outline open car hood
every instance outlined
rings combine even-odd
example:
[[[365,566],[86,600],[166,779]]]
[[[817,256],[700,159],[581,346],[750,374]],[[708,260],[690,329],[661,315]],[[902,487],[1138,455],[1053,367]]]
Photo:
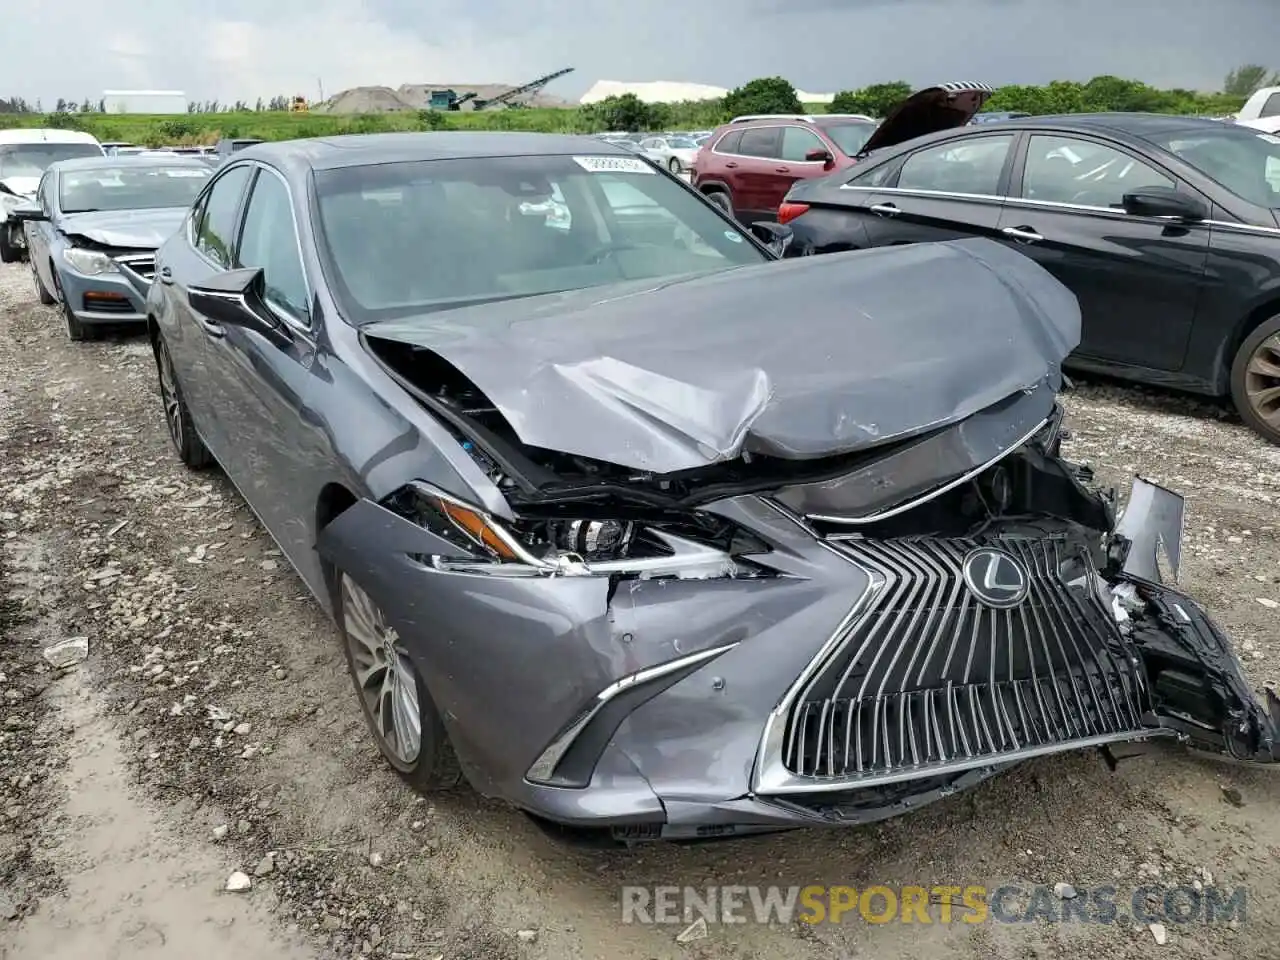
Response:
[[[1081,317],[1075,296],[1034,261],[991,240],[970,239],[789,260],[659,283],[653,281],[510,300],[365,325],[365,347],[380,356],[379,342],[392,341],[430,352],[457,370],[489,399],[524,444],[652,473],[672,473],[753,455],[805,461],[857,451],[952,424],[1019,392],[1057,392],[1062,359],[1078,344]],[[415,386],[433,393],[439,385],[417,382]]]
[[[918,91],[894,107],[877,128],[859,152],[859,156],[933,133],[966,125],[982,108],[994,91],[989,85],[977,83],[949,83],[932,86]]]

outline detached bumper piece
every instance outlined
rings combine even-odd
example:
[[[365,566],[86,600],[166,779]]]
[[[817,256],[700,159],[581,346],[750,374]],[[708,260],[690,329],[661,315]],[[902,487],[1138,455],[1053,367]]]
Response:
[[[873,577],[873,599],[848,627],[832,653],[807,682],[793,705],[782,746],[782,765],[791,776],[780,792],[871,786],[1005,764],[1042,754],[1175,733],[1154,723],[1152,697],[1137,646],[1123,635],[1099,592],[1093,564],[1081,541],[1064,537],[1031,538],[870,540],[833,538],[830,543]],[[1018,563],[1006,579],[991,558],[1014,558]],[[1000,589],[1007,589],[1007,605],[1001,605]]]

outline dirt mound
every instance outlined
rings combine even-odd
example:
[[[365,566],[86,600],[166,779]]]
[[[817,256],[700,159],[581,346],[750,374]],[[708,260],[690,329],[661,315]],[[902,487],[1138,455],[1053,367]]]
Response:
[[[404,111],[416,109],[414,105],[407,101],[391,88],[383,86],[363,86],[349,89],[336,94],[324,103],[311,108],[318,111],[342,114],[357,114]]]

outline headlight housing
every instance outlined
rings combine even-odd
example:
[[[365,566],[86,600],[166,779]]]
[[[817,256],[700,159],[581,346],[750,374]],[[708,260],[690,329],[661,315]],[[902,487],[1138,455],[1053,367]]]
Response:
[[[0,209],[5,213],[6,219],[8,214],[13,208],[33,202],[33,198],[20,196],[9,193],[0,193]]]
[[[89,276],[96,276],[111,273],[118,272],[118,267],[114,260],[106,254],[99,251],[70,247],[63,250],[62,255],[64,260],[72,269],[81,274]]]
[[[383,501],[384,506],[457,547],[457,551],[414,557],[421,562],[443,571],[504,576],[587,576],[644,579],[740,579],[774,575],[772,571],[745,557],[769,552],[768,545],[724,521],[706,516],[698,518],[606,519],[555,516],[523,517],[514,524],[504,524],[480,508],[464,502],[419,480],[402,488]]]

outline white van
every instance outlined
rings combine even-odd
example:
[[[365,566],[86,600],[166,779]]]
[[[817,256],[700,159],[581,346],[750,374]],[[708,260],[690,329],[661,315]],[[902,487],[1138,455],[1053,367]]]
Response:
[[[97,139],[85,132],[40,128],[14,128],[0,130],[0,262],[8,263],[20,259],[26,247],[20,223],[11,219],[10,211],[15,207],[32,201],[45,169],[53,162],[80,157],[104,155],[105,151]]]

